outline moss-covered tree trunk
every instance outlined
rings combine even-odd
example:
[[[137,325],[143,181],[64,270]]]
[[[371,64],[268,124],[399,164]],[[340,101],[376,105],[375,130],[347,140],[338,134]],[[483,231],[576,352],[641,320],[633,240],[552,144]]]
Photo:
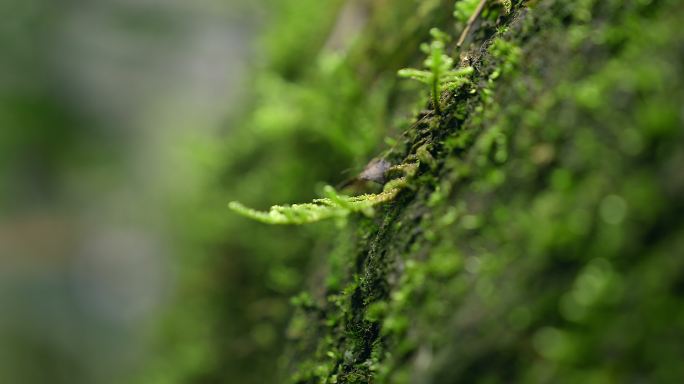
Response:
[[[415,180],[392,202],[380,207],[373,218],[353,218],[321,256],[308,290],[295,298],[296,310],[287,328],[288,348],[282,358],[283,374],[296,383],[466,383],[478,382],[583,383],[676,383],[684,381],[684,166],[684,4],[674,0],[543,0],[513,2],[512,13],[485,11],[460,55],[463,62],[476,68],[472,84],[443,94],[441,115],[428,110],[419,113],[385,157],[397,165],[416,155],[418,148],[428,149],[435,164],[422,163]],[[377,1],[364,35],[345,60],[370,91],[399,68],[421,62],[418,46],[431,26],[439,26],[457,38],[452,17],[453,1],[401,2],[394,7]],[[407,116],[406,88],[389,87],[387,115]]]

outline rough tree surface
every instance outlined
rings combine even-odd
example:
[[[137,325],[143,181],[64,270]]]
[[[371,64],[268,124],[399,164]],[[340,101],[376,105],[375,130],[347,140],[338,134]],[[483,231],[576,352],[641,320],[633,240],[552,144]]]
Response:
[[[307,289],[292,300],[296,308],[286,331],[288,347],[280,359],[283,376],[296,383],[545,383],[676,383],[684,380],[684,305],[684,106],[684,6],[681,1],[653,0],[544,0],[513,2],[512,13],[489,11],[477,26],[461,59],[476,69],[472,84],[442,96],[442,115],[433,114],[426,95],[414,120],[403,125],[386,158],[397,165],[423,148],[435,159],[431,167],[423,163],[415,180],[393,202],[383,205],[373,218],[353,217],[328,245],[319,246]],[[344,61],[368,88],[361,93],[384,92],[386,115],[409,116],[412,109],[405,94],[421,92],[404,82],[376,90],[401,67],[421,64],[418,42],[427,40],[429,27],[438,26],[457,39],[450,1],[402,2],[392,6],[375,4],[363,37]],[[358,124],[351,115],[347,125]]]

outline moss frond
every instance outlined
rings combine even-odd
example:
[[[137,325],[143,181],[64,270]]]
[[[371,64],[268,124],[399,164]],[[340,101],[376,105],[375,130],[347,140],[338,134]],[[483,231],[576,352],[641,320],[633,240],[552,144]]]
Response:
[[[433,38],[432,42],[428,45],[423,43],[422,49],[427,55],[424,64],[425,70],[421,70],[412,68],[406,68],[402,69],[397,72],[398,76],[415,80],[422,82],[430,87],[431,97],[434,108],[439,113],[441,109],[439,99],[442,92],[446,90],[452,90],[461,86],[469,82],[469,77],[473,72],[473,67],[466,67],[453,69],[454,61],[450,56],[445,53],[445,45],[449,38],[446,34],[436,28],[432,28],[430,32]]]
[[[399,188],[390,189],[377,194],[366,194],[358,196],[347,196],[338,194],[331,186],[325,186],[324,191],[326,198],[315,199],[310,203],[287,205],[274,205],[267,211],[260,211],[249,208],[238,202],[234,201],[229,203],[229,208],[239,214],[254,220],[269,224],[293,224],[298,225],[312,223],[331,218],[342,218],[354,212],[359,212],[371,217],[374,213],[373,207],[378,204],[392,200],[400,190]]]

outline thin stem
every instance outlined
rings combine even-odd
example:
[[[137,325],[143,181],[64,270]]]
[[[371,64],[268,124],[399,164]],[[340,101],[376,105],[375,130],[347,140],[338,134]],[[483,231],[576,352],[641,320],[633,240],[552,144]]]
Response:
[[[434,74],[433,73],[432,92],[433,102],[435,110],[437,114],[441,114],[441,112],[439,102],[439,96],[440,98],[439,89],[439,77]]]
[[[487,0],[481,0],[476,9],[469,19],[465,28],[461,34],[457,43],[457,47],[460,48],[468,36],[474,24],[484,10]]]

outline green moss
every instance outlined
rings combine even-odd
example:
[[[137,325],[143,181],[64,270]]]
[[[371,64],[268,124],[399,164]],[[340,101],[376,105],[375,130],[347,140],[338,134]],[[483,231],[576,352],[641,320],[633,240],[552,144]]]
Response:
[[[672,255],[683,251],[682,222],[684,184],[676,171],[684,158],[681,106],[683,84],[681,38],[677,22],[684,14],[677,2],[606,2],[538,1],[526,7],[516,1],[510,18],[483,21],[470,52],[475,72],[472,91],[450,93],[441,116],[420,117],[405,133],[406,142],[389,155],[403,160],[429,155],[413,190],[407,190],[372,219],[362,219],[344,232],[344,252],[332,251],[338,266],[329,272],[343,289],[320,293],[318,312],[305,318],[315,331],[293,340],[290,357],[293,382],[501,382],[623,382],[637,377],[658,382],[676,382],[683,374],[676,359],[681,352],[678,341],[684,334],[680,320],[682,261]],[[315,368],[326,361],[325,370]]]
[[[441,113],[440,98],[444,91],[456,89],[469,82],[468,78],[473,72],[473,68],[468,66],[460,68],[454,69],[454,60],[444,53],[445,45],[448,40],[448,36],[436,28],[432,28],[430,32],[433,39],[429,45],[425,43],[421,45],[421,49],[427,56],[423,64],[427,70],[420,70],[409,68],[402,69],[397,72],[399,76],[416,80],[422,82],[430,87],[430,93],[433,107],[437,113]]]

